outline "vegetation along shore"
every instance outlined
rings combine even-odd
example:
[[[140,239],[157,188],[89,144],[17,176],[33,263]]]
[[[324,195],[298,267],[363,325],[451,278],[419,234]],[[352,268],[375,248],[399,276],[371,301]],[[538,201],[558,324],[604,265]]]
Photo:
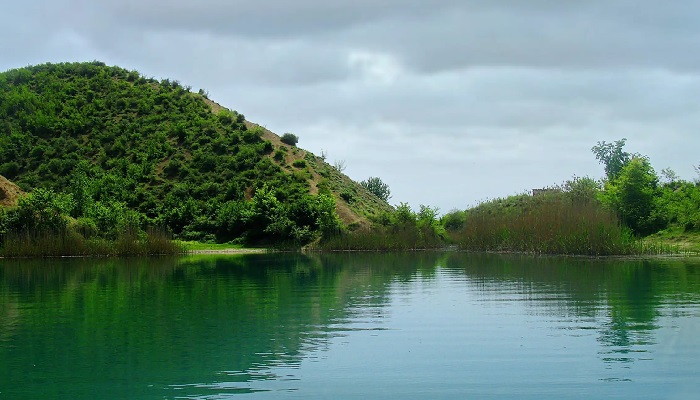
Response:
[[[376,176],[357,183],[344,174],[344,162],[328,163],[324,154],[318,156],[297,146],[300,138],[291,132],[279,136],[209,99],[206,90],[195,91],[175,80],[146,78],[137,72],[96,62],[45,64],[0,72],[0,256],[137,255],[208,251],[239,252],[244,248],[331,250],[398,250],[454,248],[470,251],[512,251],[543,254],[612,255],[657,254],[700,250],[700,182],[680,180],[670,169],[657,174],[647,156],[625,152],[625,139],[593,145],[592,151],[605,170],[604,178],[576,177],[555,187],[485,202],[475,207],[440,214],[438,209],[424,205],[413,211],[406,203],[390,206],[390,188]]]

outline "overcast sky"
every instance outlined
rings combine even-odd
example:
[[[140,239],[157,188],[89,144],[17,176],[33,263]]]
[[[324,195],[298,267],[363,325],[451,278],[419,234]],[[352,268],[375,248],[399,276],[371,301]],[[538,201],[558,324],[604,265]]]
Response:
[[[657,172],[669,166],[687,181],[697,177],[692,165],[700,165],[700,1],[587,0],[575,1],[547,0],[361,0],[347,1],[311,0],[26,0],[3,4],[0,32],[0,70],[47,62],[98,60],[138,71],[149,77],[177,79],[185,85],[206,89],[212,99],[279,134],[291,131],[300,137],[299,146],[318,154],[325,150],[329,161],[346,161],[346,174],[358,181],[377,175],[392,188],[391,203],[407,202],[416,209],[421,204],[436,206],[443,212],[470,207],[481,201],[563,182],[573,176],[603,177],[603,170],[589,149],[598,142],[628,138],[626,150],[648,155]]]

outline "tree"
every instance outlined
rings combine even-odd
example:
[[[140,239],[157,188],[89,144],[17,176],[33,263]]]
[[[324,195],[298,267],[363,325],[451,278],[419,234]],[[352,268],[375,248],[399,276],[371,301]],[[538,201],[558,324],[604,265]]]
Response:
[[[383,182],[379,177],[370,177],[366,180],[359,183],[369,191],[385,202],[389,200],[390,196],[390,190],[388,185]]]
[[[600,163],[604,164],[604,167],[607,178],[611,181],[615,179],[626,165],[630,162],[631,155],[623,150],[626,141],[625,137],[613,143],[599,142],[591,149]]]
[[[671,184],[679,180],[679,176],[669,167],[668,167],[661,170],[661,174],[665,181],[665,183],[667,183]]]
[[[622,221],[636,233],[643,235],[652,233],[661,228],[662,222],[655,211],[655,199],[658,193],[658,178],[646,157],[635,156],[623,167],[616,178],[605,183],[605,191],[601,193],[601,201],[618,213]]]
[[[346,161],[344,160],[336,160],[333,165],[333,166],[338,172],[342,173],[346,168]]]
[[[441,218],[441,222],[446,230],[456,231],[463,228],[466,220],[466,215],[464,211],[453,209]]]
[[[66,216],[73,207],[73,199],[71,195],[58,194],[50,190],[37,188],[30,194],[19,199],[17,207],[10,211],[16,214],[10,218],[14,225],[7,227],[16,232],[40,233],[51,232],[62,232],[67,226],[67,221]]]
[[[281,138],[282,142],[291,146],[296,146],[300,138],[296,135],[291,133],[285,133]]]

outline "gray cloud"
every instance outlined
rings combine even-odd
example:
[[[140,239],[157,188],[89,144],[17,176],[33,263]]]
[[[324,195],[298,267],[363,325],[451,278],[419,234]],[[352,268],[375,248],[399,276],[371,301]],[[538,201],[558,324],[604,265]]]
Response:
[[[700,116],[697,94],[700,89],[700,27],[696,22],[700,4],[689,0],[669,2],[620,0],[558,1],[551,0],[451,1],[400,0],[340,2],[314,0],[286,1],[177,1],[32,0],[4,5],[5,22],[0,28],[0,70],[47,61],[99,60],[138,70],[149,76],[175,78],[187,85],[208,90],[212,98],[279,133],[291,131],[301,136],[301,145],[317,153],[326,149],[330,159],[346,159],[348,173],[357,180],[380,175],[392,188],[395,202],[435,204],[445,211],[485,199],[560,182],[574,175],[602,176],[602,170],[589,150],[598,141],[627,137],[629,150],[649,155],[657,170],[670,166],[687,179],[696,176],[691,166],[698,163]]]

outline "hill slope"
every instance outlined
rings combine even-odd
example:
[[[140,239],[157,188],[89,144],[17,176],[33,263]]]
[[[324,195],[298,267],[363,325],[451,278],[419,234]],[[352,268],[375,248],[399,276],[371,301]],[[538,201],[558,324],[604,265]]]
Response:
[[[0,206],[5,207],[11,207],[17,205],[18,198],[24,194],[20,188],[15,184],[11,182],[4,177],[0,175]]]
[[[246,120],[242,114],[226,109],[175,81],[146,78],[137,72],[96,62],[47,64],[7,71],[0,76],[0,173],[26,190],[44,188],[72,194],[74,204],[70,214],[99,221],[111,212],[128,209],[144,224],[166,226],[178,236],[190,239],[267,241],[292,239],[304,242],[323,227],[322,214],[333,206],[347,226],[369,224],[368,219],[390,209],[388,205],[311,153],[282,143],[277,135]],[[334,206],[323,199],[335,200]]]

